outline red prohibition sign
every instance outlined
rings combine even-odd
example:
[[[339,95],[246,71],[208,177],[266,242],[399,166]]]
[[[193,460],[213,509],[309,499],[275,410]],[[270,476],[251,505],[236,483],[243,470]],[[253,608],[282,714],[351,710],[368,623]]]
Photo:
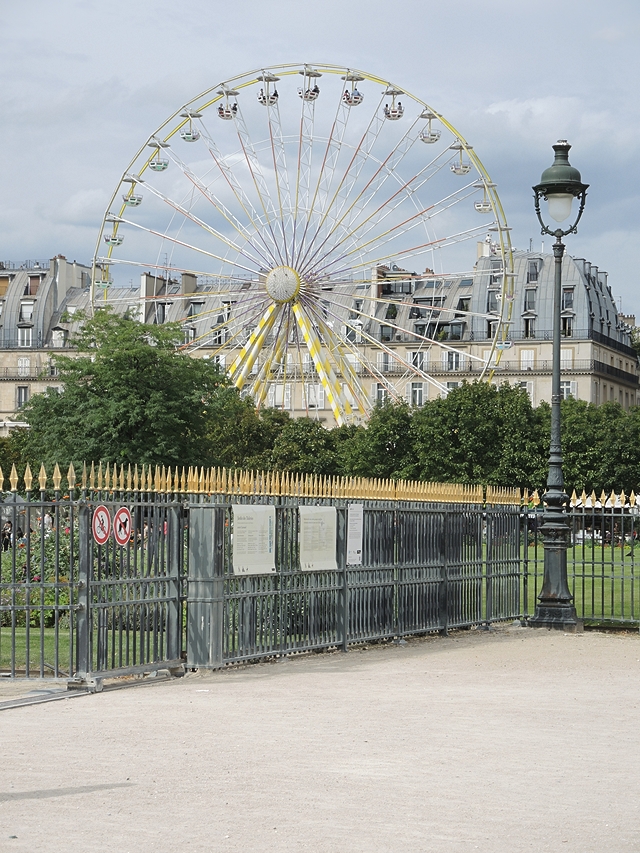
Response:
[[[104,545],[108,540],[111,530],[111,518],[107,507],[103,505],[99,505],[94,511],[92,522],[92,530],[94,539],[98,545]]]
[[[132,519],[130,511],[127,507],[120,507],[116,512],[114,517],[113,528],[114,537],[117,544],[121,546],[126,546],[130,540],[132,529]]]

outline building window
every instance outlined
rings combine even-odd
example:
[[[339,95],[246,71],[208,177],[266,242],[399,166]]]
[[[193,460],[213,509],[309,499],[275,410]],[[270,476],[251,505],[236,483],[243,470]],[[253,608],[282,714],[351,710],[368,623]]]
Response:
[[[187,314],[188,317],[192,317],[200,315],[204,310],[204,302],[190,302],[189,307]]]
[[[496,290],[489,290],[487,294],[487,313],[497,313],[499,309],[499,292]]]
[[[30,322],[33,314],[34,306],[34,302],[22,302],[20,306],[19,322]]]
[[[525,318],[523,322],[523,338],[528,339],[535,338],[535,318]]]
[[[447,390],[451,391],[459,387],[460,387],[460,382],[447,382],[446,384]]]
[[[17,408],[20,408],[26,404],[29,398],[29,386],[25,385],[21,386],[16,386],[16,400]]]
[[[388,398],[388,393],[387,389],[385,385],[381,383],[377,383],[374,387],[374,402],[381,405],[385,403]]]
[[[563,348],[561,350],[561,370],[569,370],[573,369],[573,349]]]
[[[377,364],[378,370],[382,373],[386,373],[391,371],[395,369],[395,361],[391,355],[388,352],[384,351],[377,354]]]
[[[353,305],[352,309],[349,314],[349,319],[353,320],[355,319],[359,319],[363,304],[363,300],[359,299],[353,300]]]
[[[535,350],[524,350],[524,349],[520,351],[520,370],[533,370],[535,362]]]
[[[424,353],[420,351],[410,352],[410,362],[413,368],[422,371],[424,366]]]
[[[49,365],[49,374],[51,377],[55,377],[59,376],[59,369],[55,362],[51,361]]]
[[[560,384],[560,388],[561,398],[566,400],[570,397],[573,397],[577,399],[577,382],[574,381],[562,380]]]
[[[272,408],[279,408],[290,409],[292,397],[291,394],[291,384],[287,383],[285,385],[279,384],[272,384],[268,390],[268,406]]]
[[[536,289],[525,289],[524,296],[524,311],[535,311]]]
[[[381,342],[391,342],[393,338],[393,331],[391,327],[383,325],[380,330],[380,338]]]
[[[458,301],[456,310],[459,311],[468,312],[470,309],[470,305],[471,297],[461,297]]]
[[[18,347],[32,347],[32,327],[18,327]]]
[[[194,341],[195,337],[196,331],[194,327],[188,327],[184,329],[184,343],[187,344]]]
[[[446,366],[447,370],[459,370],[461,366],[461,354],[458,352],[448,351],[446,354]]]
[[[459,323],[452,323],[449,328],[449,340],[462,340],[463,332],[463,324]]]
[[[502,260],[491,260],[491,276],[490,280],[491,284],[501,284],[502,276]]]
[[[534,383],[530,381],[523,381],[518,383],[517,383],[520,388],[526,391],[533,406]]]
[[[305,395],[307,406],[308,408],[319,409],[324,409],[325,402],[324,387],[320,384],[305,383]]]
[[[41,282],[41,277],[38,275],[30,275],[25,289],[24,296],[36,296]]]
[[[498,326],[498,321],[487,321],[487,338],[492,339],[494,338],[497,332]]]
[[[573,317],[569,316],[567,317],[562,317],[562,335],[565,337],[572,337],[573,329]]]
[[[52,334],[51,345],[56,348],[61,348],[65,346],[66,340],[66,330],[57,328],[52,330]]]
[[[423,383],[417,382],[411,383],[410,390],[410,403],[412,406],[421,407],[423,404]]]
[[[30,372],[30,359],[25,357],[21,357],[23,358],[18,358],[17,362],[18,372],[18,376],[22,377],[29,376]]]
[[[574,303],[574,287],[567,287],[563,288],[562,295],[562,310],[572,310]]]
[[[527,283],[538,283],[539,277],[541,263],[540,259],[528,260],[527,279]]]
[[[390,320],[395,320],[397,317],[397,306],[392,303],[387,306],[385,317],[385,319]]]

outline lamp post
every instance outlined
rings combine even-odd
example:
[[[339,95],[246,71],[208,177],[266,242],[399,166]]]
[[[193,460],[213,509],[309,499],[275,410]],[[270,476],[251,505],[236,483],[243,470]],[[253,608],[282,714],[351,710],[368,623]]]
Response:
[[[561,239],[568,234],[575,233],[584,209],[588,185],[582,183],[580,172],[571,166],[568,159],[569,145],[566,140],[559,140],[553,147],[555,154],[554,163],[542,173],[540,183],[533,188],[535,196],[535,208],[543,233],[555,237],[553,248],[555,263],[553,314],[551,433],[547,488],[543,498],[545,505],[541,530],[544,544],[544,578],[535,613],[529,620],[530,626],[574,630],[577,625],[576,612],[567,579],[567,551],[570,533],[565,508],[568,497],[565,493],[562,466],[561,431],[561,328],[562,263],[565,247]],[[574,222],[569,228],[550,228],[544,223],[540,208],[541,197],[548,202],[548,215],[559,225],[569,219],[574,198],[579,200],[579,209]]]

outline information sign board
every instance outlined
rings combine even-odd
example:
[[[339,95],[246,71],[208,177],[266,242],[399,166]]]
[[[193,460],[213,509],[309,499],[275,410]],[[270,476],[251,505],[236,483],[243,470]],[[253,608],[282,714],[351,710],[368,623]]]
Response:
[[[335,507],[325,506],[299,506],[299,538],[300,566],[303,571],[337,571],[336,550],[337,513]]]
[[[362,565],[363,559],[362,555],[363,545],[363,534],[364,504],[349,504],[348,509],[347,534],[347,565]]]
[[[245,505],[232,505],[233,528],[232,549],[232,562],[234,575],[265,574],[275,572],[275,506]]]

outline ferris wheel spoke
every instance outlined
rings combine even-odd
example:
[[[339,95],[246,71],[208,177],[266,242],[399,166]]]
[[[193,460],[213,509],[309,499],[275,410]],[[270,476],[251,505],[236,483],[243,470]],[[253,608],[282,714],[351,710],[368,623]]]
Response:
[[[284,329],[288,328],[290,320],[290,305],[285,305],[280,313],[279,323],[275,333],[275,345],[269,348],[267,357],[259,368],[250,391],[255,400],[256,408],[260,409],[267,395],[269,384],[271,380],[272,366],[280,362],[286,348],[287,338],[283,331]]]
[[[166,273],[181,273],[193,275],[197,277],[205,277],[209,278],[220,279],[233,284],[244,285],[258,282],[257,278],[250,279],[245,277],[235,276],[225,273],[215,273],[208,270],[201,270],[173,265],[158,263],[156,261],[148,262],[122,258],[109,258],[100,256],[95,259],[99,263],[107,263],[111,265],[133,266],[147,269],[152,268],[157,270],[161,270]],[[228,290],[217,291],[220,293],[228,293]]]
[[[262,241],[266,251],[274,263],[277,252],[277,242],[266,240],[267,236],[260,216],[229,165],[223,157],[202,120],[199,120],[203,138],[211,156],[233,194],[258,238]]]
[[[393,227],[377,234],[368,241],[363,242],[365,237],[399,207],[404,199],[399,199],[396,204],[383,213],[374,221],[370,222],[368,228],[359,235],[356,243],[356,234],[360,226],[337,242],[333,248],[337,248],[349,240],[355,247],[343,252],[339,257],[343,260],[353,255],[362,255],[363,251],[368,247],[379,249],[388,244],[398,237],[403,237],[415,228],[432,220],[437,216],[472,196],[476,193],[472,192],[463,196],[456,193],[432,205],[393,225]],[[309,274],[315,274],[325,269],[329,264],[324,267],[311,267],[303,272]],[[375,216],[376,211],[371,217]]]
[[[333,180],[347,125],[350,111],[341,94],[321,164],[311,203],[305,208],[306,218],[305,228],[296,253],[296,264],[300,263],[301,253],[304,247],[307,234],[315,218],[314,211],[318,210],[317,216],[321,216],[325,206]]]
[[[293,230],[291,246],[292,263],[295,267],[298,252],[298,221],[301,209],[303,211],[308,222],[313,145],[314,137],[315,105],[316,101],[301,98],[301,115],[298,142],[298,149],[293,218]]]
[[[229,375],[236,386],[241,389],[263,345],[277,318],[280,308],[275,303],[271,303],[266,310],[251,333],[247,341],[229,368]]]
[[[352,226],[352,221],[354,217],[354,211],[366,210],[371,202],[387,180],[399,166],[406,154],[410,151],[415,139],[408,131],[401,141],[399,148],[394,150],[378,167],[375,173],[356,196],[350,205],[344,211],[344,206],[337,212],[328,228],[320,239],[316,241],[315,249],[307,259],[308,267],[340,228],[347,232]],[[405,187],[409,186],[411,181],[405,183]],[[415,130],[415,125],[411,126],[410,130]],[[413,181],[418,176],[414,176]]]
[[[415,122],[407,132],[396,149],[392,149],[391,153],[381,162],[372,176],[359,193],[357,193],[342,215],[336,219],[334,230],[341,226],[344,221],[351,223],[355,212],[356,216],[362,210],[367,210],[370,204],[380,192],[387,181],[392,175],[396,177],[401,164],[405,157],[411,150],[419,136]],[[438,165],[438,162],[446,152],[441,150],[431,161],[424,165],[414,177],[402,184],[406,189],[421,178],[420,183],[412,187],[412,192],[416,192],[426,182],[423,176],[427,175],[427,180],[439,172],[447,162]]]
[[[245,228],[227,207],[209,191],[207,187],[187,165],[169,148],[168,155],[198,191],[231,226],[251,247],[262,259],[260,263],[270,263],[271,254],[267,246],[265,251],[255,241],[255,237],[260,235],[255,235]],[[158,197],[177,209],[175,202],[145,181],[145,187]],[[240,252],[240,249],[231,241],[223,236],[219,238]]]
[[[366,414],[365,403],[367,396],[357,375],[348,359],[345,349],[351,349],[356,355],[358,362],[362,364],[362,357],[355,347],[343,345],[339,337],[327,323],[317,305],[309,301],[306,306],[308,312],[314,316],[316,324],[320,330],[329,354],[333,359],[346,384],[362,416]]]
[[[171,243],[204,255],[234,267],[244,270],[254,275],[258,272],[255,269],[208,251],[202,248],[178,239],[164,232],[142,225],[131,220],[121,219],[122,222],[144,232],[160,238]]]
[[[167,196],[157,189],[146,183],[145,188],[162,201],[184,217],[195,224],[246,259],[248,261],[259,267],[264,263],[268,262],[265,256],[261,254],[258,249],[259,259],[246,252],[243,247],[236,244],[230,239],[179,203]],[[257,248],[250,242],[253,249]],[[214,204],[220,211],[220,206]],[[210,195],[205,193],[207,197]]]
[[[434,239],[407,249],[398,250],[394,253],[395,257],[400,258],[404,256],[418,257],[435,249],[439,249],[465,241],[473,238],[485,230],[486,226],[477,226],[470,229],[450,235],[445,237]],[[388,257],[388,253],[375,258],[369,258],[364,261],[336,270],[332,271],[331,275],[338,276],[348,274],[354,270],[382,264]],[[328,269],[332,264],[340,262],[341,258],[338,258],[327,265]]]
[[[233,118],[241,148],[265,217],[265,222],[274,244],[276,254],[281,264],[286,264],[285,259],[274,230],[274,223],[279,222],[281,229],[283,225],[282,220],[278,215],[270,195],[267,183],[264,177],[261,165],[245,123],[240,109],[238,109]]]
[[[311,238],[307,243],[305,252],[300,260],[300,264],[304,265],[309,254],[313,250],[315,242],[319,236],[333,206],[340,206],[343,199],[347,198],[356,182],[381,131],[385,120],[381,111],[383,95],[364,133],[356,146],[350,161],[331,199],[323,205],[323,209],[318,213],[319,221]]]
[[[350,321],[336,316],[339,321],[357,337],[363,339],[375,347],[377,352],[385,353],[391,359],[391,363],[395,362],[404,366],[414,375],[424,379],[442,391],[446,390],[444,386],[432,377],[415,368],[396,351],[377,340],[364,330]],[[366,361],[356,347],[352,346],[353,351],[358,357],[360,362],[370,375],[378,382],[384,385],[386,389],[397,402],[401,399],[403,395],[397,395],[392,382],[384,372]]]
[[[309,351],[317,373],[328,397],[328,401],[338,425],[343,425],[345,414],[348,418],[352,412],[351,404],[346,399],[333,370],[331,363],[307,314],[300,302],[294,302],[292,306],[293,315]]]
[[[358,326],[354,325],[353,321],[342,319],[343,323],[356,334],[359,335],[378,350],[385,352],[394,360],[406,368],[409,373],[421,378],[440,390],[447,390],[444,385],[422,369],[411,363],[397,351],[375,338],[363,328]],[[431,344],[435,344],[440,345],[440,343],[420,335],[414,334],[413,336]],[[369,317],[379,323],[384,322],[385,326],[389,324],[376,318]],[[401,329],[402,333],[408,330]],[[448,348],[456,351],[454,348]]]
[[[267,113],[275,179],[279,211],[279,221],[282,234],[285,259],[287,266],[290,262],[290,257],[287,230],[287,219],[291,220],[291,197],[286,155],[284,144],[279,106],[278,101],[272,106],[267,107]]]
[[[413,201],[413,197],[422,186],[440,170],[441,166],[425,174],[423,169],[415,176],[398,187],[394,193],[377,206],[378,207],[363,220],[353,222],[353,219],[344,225],[348,212],[338,221],[320,244],[313,257],[309,259],[309,267],[319,252],[335,233],[339,227],[343,225],[343,233],[339,240],[333,242],[329,250],[318,259],[318,263],[325,259],[337,248],[356,234],[367,222],[371,225],[364,233],[365,235],[383,219],[390,215],[407,200]],[[442,203],[443,199],[418,212],[417,216],[427,213]],[[370,193],[362,207],[367,210],[375,194]],[[469,187],[461,188],[451,195],[451,199]],[[411,186],[421,176],[422,180],[416,185]],[[436,213],[429,213],[430,218]]]
[[[229,348],[232,345],[244,344],[243,336],[246,334],[246,329],[256,322],[263,315],[265,308],[265,300],[263,302],[254,306],[254,311],[249,308],[238,319],[246,318],[245,322],[234,332],[227,336],[223,334],[223,340],[219,345],[214,343],[213,346],[218,348],[213,349],[212,354],[214,356],[218,355]],[[213,329],[199,337],[199,341],[214,332]],[[227,324],[222,323],[216,331],[223,330]],[[182,348],[189,348],[191,342]]]

